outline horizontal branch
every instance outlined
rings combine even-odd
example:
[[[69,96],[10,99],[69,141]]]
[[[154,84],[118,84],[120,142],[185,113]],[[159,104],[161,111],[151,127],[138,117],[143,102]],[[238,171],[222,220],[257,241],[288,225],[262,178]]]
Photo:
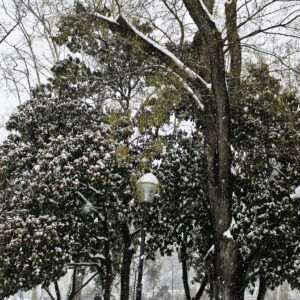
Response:
[[[95,262],[81,262],[75,263],[75,262],[73,263],[69,263],[67,266],[67,268],[73,268],[79,266],[102,266],[99,263]]]
[[[299,15],[297,16],[296,16],[292,19],[284,23],[281,23],[270,26],[269,27],[261,28],[258,29],[240,38],[241,41],[248,38],[258,34],[264,33],[268,33],[269,30],[280,28],[284,28],[293,22],[300,17],[300,15]]]
[[[267,51],[268,50],[261,49],[252,45],[244,44],[242,46],[250,49],[254,51],[258,52],[271,56],[275,57],[282,65],[286,67],[290,70],[291,70],[297,74],[300,74],[300,72],[296,69],[290,66],[283,61],[283,57],[281,57],[277,54],[276,53]]]

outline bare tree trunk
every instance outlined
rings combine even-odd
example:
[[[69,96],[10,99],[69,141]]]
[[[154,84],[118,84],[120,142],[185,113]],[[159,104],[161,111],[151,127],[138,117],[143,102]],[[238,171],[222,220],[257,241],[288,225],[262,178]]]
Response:
[[[57,299],[58,300],[62,299],[61,298],[60,290],[58,285],[58,281],[56,280],[54,283],[55,290]]]
[[[191,300],[190,289],[188,281],[188,272],[187,259],[186,246],[183,242],[181,249],[181,255],[182,273],[182,277],[185,293],[186,300]]]
[[[233,1],[225,3],[226,25],[227,36],[228,44],[228,48],[230,55],[230,68],[228,84],[229,88],[230,98],[231,104],[236,107],[238,104],[238,95],[240,87],[240,80],[242,63],[242,59],[240,38],[238,33],[237,22],[237,0],[231,0]]]
[[[257,295],[257,300],[264,300],[267,289],[265,280],[260,278],[259,286],[258,297]]]
[[[143,214],[142,219],[143,217],[142,223],[141,238],[140,253],[138,269],[138,275],[136,287],[136,300],[141,300],[142,298],[142,288],[143,270],[144,263],[145,245],[146,232],[145,225],[145,215],[144,208],[142,214]]]
[[[205,154],[207,162],[208,186],[208,195],[211,206],[212,223],[215,251],[213,274],[210,283],[212,299],[234,300],[239,298],[238,285],[238,277],[239,265],[237,247],[234,240],[223,235],[230,227],[232,220],[231,162],[231,152],[230,148],[231,132],[231,122],[230,103],[226,83],[226,79],[222,36],[212,18],[207,12],[202,2],[194,0],[183,0],[184,3],[194,21],[203,35],[207,46],[209,50],[209,55],[212,89],[212,95],[205,101],[205,118],[204,122],[205,132]]]
[[[84,280],[86,271],[85,268],[81,268],[80,273],[78,271],[78,277],[77,275],[75,287],[76,291],[79,290],[75,295],[74,298],[74,300],[80,300],[82,291],[82,289],[79,289],[82,287]]]
[[[121,287],[120,300],[129,300],[129,296],[130,276],[130,269],[132,258],[134,251],[131,247],[132,242],[131,240],[131,236],[129,232],[129,229],[127,224],[122,224],[123,242],[124,247],[123,252],[123,259],[121,269]]]
[[[109,249],[109,242],[107,242],[105,246],[106,268],[105,280],[104,285],[104,300],[110,300],[111,294],[111,290],[112,278],[112,263]]]
[[[202,296],[205,290],[205,288],[208,282],[208,278],[207,274],[206,274],[201,284],[197,293],[193,299],[191,300],[200,300],[200,299]]]

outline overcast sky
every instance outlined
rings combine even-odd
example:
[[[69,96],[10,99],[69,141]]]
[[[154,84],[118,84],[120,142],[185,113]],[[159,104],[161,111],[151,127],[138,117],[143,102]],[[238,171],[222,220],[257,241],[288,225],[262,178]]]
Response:
[[[17,97],[14,97],[11,93],[7,93],[5,85],[3,81],[2,84],[0,88],[0,144],[7,135],[7,132],[4,127],[4,125],[8,119],[10,114],[15,110],[18,104],[18,102]]]

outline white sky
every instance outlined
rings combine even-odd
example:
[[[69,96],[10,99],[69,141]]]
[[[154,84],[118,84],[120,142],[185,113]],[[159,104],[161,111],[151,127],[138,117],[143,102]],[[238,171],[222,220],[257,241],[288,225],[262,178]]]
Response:
[[[4,127],[8,119],[10,114],[15,110],[18,104],[18,102],[17,97],[6,91],[6,87],[4,83],[3,82],[0,88],[0,143],[4,140],[8,133]]]
[[[0,73],[0,144],[7,135],[4,125],[12,111],[17,108],[18,102],[17,97],[10,92],[7,91],[6,82],[2,78]],[[221,0],[216,0],[216,4],[217,10],[220,14],[214,16],[216,20],[221,22],[219,25],[221,27],[225,27],[221,23],[225,17],[221,15],[225,12],[223,7],[225,1]],[[20,44],[21,39],[18,35],[18,31],[16,29],[9,37],[9,43],[13,45]],[[0,21],[9,28],[14,24],[14,20],[5,18],[5,13],[2,11]],[[155,6],[154,8],[158,13],[158,18],[157,22],[169,27],[167,29],[172,31],[174,27],[173,23],[169,26],[165,22],[162,22],[162,14],[159,19],[160,12],[159,7]],[[31,16],[27,15],[25,23],[28,25],[27,30],[31,33],[32,27]],[[38,38],[35,41],[35,51],[41,52],[41,42]],[[5,54],[7,48],[10,47],[5,48],[5,43],[0,44],[0,59],[3,54]],[[274,45],[280,44],[281,46],[280,40],[284,41],[285,39],[282,37],[275,42],[267,43],[267,45]],[[256,24],[253,29],[251,25],[243,29],[253,30],[260,24]],[[24,94],[21,98],[23,102],[28,98],[28,94]],[[271,19],[272,18],[280,17],[281,11],[278,11],[278,15],[271,15]],[[299,56],[295,54],[291,58],[298,60]],[[41,55],[45,58],[48,57],[46,52]],[[10,0],[3,1],[8,5],[10,2]],[[187,13],[184,18],[188,19],[190,18]],[[31,79],[33,87],[35,80]],[[290,1],[291,5],[297,1]],[[244,53],[244,57],[250,56],[249,55]],[[239,33],[242,35],[246,34],[246,32]],[[254,57],[252,53],[250,57]],[[19,68],[23,68],[20,64]],[[33,71],[31,76],[34,76]],[[293,6],[291,10],[295,9]],[[266,27],[269,24],[265,24]],[[298,39],[295,41],[298,43]],[[71,4],[71,0],[69,2]],[[62,1],[67,2],[69,1]]]

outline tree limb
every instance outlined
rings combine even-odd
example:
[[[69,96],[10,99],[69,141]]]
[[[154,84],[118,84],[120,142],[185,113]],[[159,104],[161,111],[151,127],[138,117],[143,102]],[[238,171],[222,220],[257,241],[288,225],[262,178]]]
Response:
[[[54,283],[55,291],[57,296],[57,300],[60,300],[61,298],[61,296],[58,284],[57,280],[56,279]]]
[[[80,290],[81,290],[93,279],[98,275],[99,275],[98,272],[94,273],[80,288],[75,291],[73,295],[74,295],[74,296],[80,292]]]
[[[262,28],[260,28],[240,38],[241,41],[248,38],[261,33],[268,33],[268,29],[269,30],[277,28],[284,28],[293,22],[300,17],[300,15],[298,15],[296,16],[290,20],[286,21],[288,22],[276,24],[268,27]]]
[[[245,281],[246,282],[247,282],[249,274],[254,267],[256,263],[264,254],[267,248],[271,241],[271,238],[267,238],[263,244],[259,247],[257,248],[257,252],[256,250],[245,262],[244,267],[245,273],[244,271],[245,277],[244,275]]]
[[[243,43],[243,47],[246,47],[250,49],[267,55],[275,57],[281,64],[291,70],[297,74],[300,74],[300,72],[296,69],[290,66],[283,61],[283,58],[276,54],[277,53],[266,51],[268,50],[261,49],[252,45],[244,44]]]
[[[116,21],[106,17],[99,14],[94,14],[93,16],[98,21],[109,28],[113,32],[118,33],[129,38],[133,39],[138,42],[140,47],[149,54],[159,58],[162,62],[166,63],[174,72],[183,78],[191,82],[195,85],[199,87],[204,93],[208,94],[211,88],[209,84],[200,76],[188,67],[172,53],[154,41],[147,37],[137,29],[131,25],[120,15]]]
[[[20,21],[19,21],[8,31],[7,31],[5,35],[1,38],[0,43],[1,44],[12,32],[19,24]]]
[[[49,289],[50,288],[45,287],[44,288],[52,300],[55,300],[54,296],[52,295]]]
[[[195,300],[200,300],[201,296],[202,296],[206,286],[208,282],[208,276],[206,273],[205,276],[199,288],[199,289],[196,294],[194,298],[192,299]]]

